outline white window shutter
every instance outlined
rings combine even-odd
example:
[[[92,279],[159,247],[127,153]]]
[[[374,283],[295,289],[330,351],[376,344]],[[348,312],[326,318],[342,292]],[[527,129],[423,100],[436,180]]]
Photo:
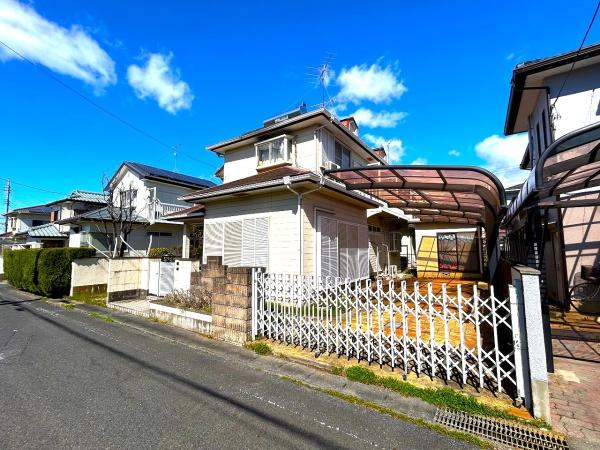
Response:
[[[255,233],[255,257],[253,267],[268,267],[269,243],[269,217],[256,218]]]
[[[243,222],[242,243],[241,254],[241,266],[248,267],[254,266],[255,256],[256,219],[244,219]]]
[[[242,262],[242,221],[240,220],[226,222],[224,228],[224,250],[223,263],[228,266],[240,266]]]
[[[204,229],[203,259],[203,263],[206,264],[208,256],[223,256],[223,223],[205,222]]]

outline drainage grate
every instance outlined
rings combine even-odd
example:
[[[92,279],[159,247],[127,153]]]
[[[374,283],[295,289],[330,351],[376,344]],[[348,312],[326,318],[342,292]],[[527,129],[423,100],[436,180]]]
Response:
[[[568,444],[562,436],[552,432],[513,423],[503,420],[485,417],[469,415],[465,413],[441,408],[437,409],[435,417],[436,422],[451,428],[476,435],[484,438],[504,444],[513,448],[543,450],[548,449],[565,450],[569,449]]]

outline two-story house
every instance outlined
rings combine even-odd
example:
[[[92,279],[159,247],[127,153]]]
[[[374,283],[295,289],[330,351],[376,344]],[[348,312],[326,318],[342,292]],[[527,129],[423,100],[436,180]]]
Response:
[[[600,204],[600,165],[598,158],[600,130],[600,43],[582,49],[517,65],[513,73],[504,134],[528,133],[528,142],[520,167],[532,172],[511,204],[505,220],[508,233],[506,252],[508,258],[540,269],[543,273],[542,279],[544,292],[550,302],[567,307],[570,289],[580,281],[583,266],[600,267],[600,217],[597,208]]]
[[[1,236],[6,243],[17,245],[23,247],[40,247],[42,243],[28,238],[29,231],[33,229],[33,234],[36,234],[35,230],[50,223],[51,219],[51,213],[52,209],[46,205],[37,205],[33,206],[14,209],[4,214],[6,223],[6,232]],[[54,237],[49,236],[46,241],[54,241]]]
[[[164,216],[186,209],[190,204],[178,199],[196,190],[215,186],[211,181],[146,165],[134,162],[123,162],[104,188],[106,206],[59,220],[58,225],[69,227],[69,246],[73,247],[88,246],[104,253],[110,248],[123,246],[124,254],[130,256],[139,256],[147,254],[150,248],[163,247],[170,249],[174,254],[180,254],[184,227],[183,223],[165,220]],[[131,228],[130,232],[124,235],[126,228]]]
[[[385,164],[384,153],[379,150],[373,150],[359,138],[356,124],[353,119],[337,120],[326,110],[307,111],[300,109],[265,121],[262,127],[207,147],[225,159],[221,172],[225,183],[185,195],[182,199],[204,206],[204,256],[221,256],[225,264],[233,266],[258,266],[274,272],[312,274],[357,278],[369,276],[369,234],[367,210],[384,205],[368,196],[346,190],[343,185],[323,175],[323,169]]]

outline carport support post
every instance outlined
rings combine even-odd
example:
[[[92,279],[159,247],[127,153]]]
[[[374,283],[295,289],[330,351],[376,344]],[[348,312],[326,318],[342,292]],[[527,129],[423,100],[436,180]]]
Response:
[[[547,423],[551,422],[549,403],[548,375],[546,360],[546,350],[542,314],[539,278],[541,274],[538,270],[524,266],[518,265],[511,268],[512,284],[516,290],[516,306],[519,316],[519,333],[520,339],[515,344],[515,355],[518,359],[518,352],[524,353],[522,360],[523,365],[522,369],[525,383],[529,385],[525,389],[525,406],[533,413],[534,417],[544,419]]]

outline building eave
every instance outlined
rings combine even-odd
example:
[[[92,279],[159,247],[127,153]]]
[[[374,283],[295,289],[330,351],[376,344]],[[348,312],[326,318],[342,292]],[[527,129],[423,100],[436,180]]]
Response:
[[[564,66],[568,70],[571,64],[588,59],[593,57],[600,56],[600,43],[583,48],[579,51],[575,50],[535,61],[518,65],[513,71],[504,129],[504,135],[510,135],[525,131],[514,128],[515,126],[523,95],[524,89],[526,85],[528,77],[537,74]]]

